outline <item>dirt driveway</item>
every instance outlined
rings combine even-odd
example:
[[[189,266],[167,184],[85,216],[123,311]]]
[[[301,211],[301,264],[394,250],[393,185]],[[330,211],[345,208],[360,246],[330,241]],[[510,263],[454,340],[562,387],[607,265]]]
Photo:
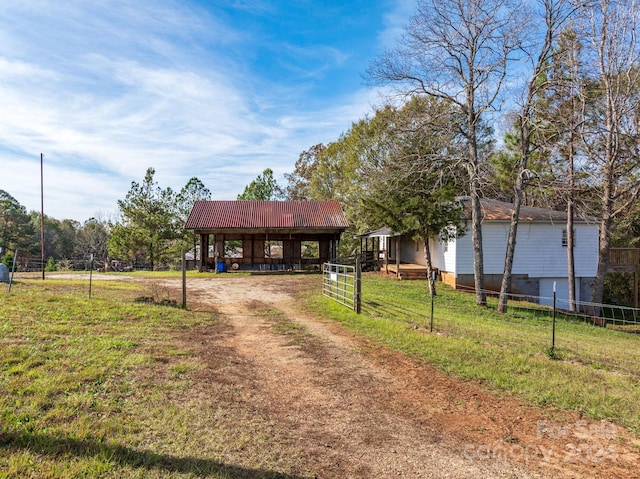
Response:
[[[638,447],[629,446],[633,439],[621,428],[612,424],[584,421],[574,415],[529,407],[511,398],[490,393],[476,383],[455,380],[441,374],[431,367],[362,338],[334,323],[321,320],[300,312],[295,295],[304,289],[320,287],[320,278],[315,276],[235,276],[228,275],[188,279],[188,303],[190,309],[216,310],[228,326],[221,337],[188,337],[202,352],[211,369],[211,380],[219,380],[220,359],[214,351],[226,351],[225,375],[245,401],[273,419],[281,430],[304,451],[306,467],[319,477],[352,478],[429,477],[445,478],[601,477],[640,478]],[[164,287],[179,289],[179,280],[162,280]],[[283,334],[273,326],[277,323],[284,324],[290,334]]]

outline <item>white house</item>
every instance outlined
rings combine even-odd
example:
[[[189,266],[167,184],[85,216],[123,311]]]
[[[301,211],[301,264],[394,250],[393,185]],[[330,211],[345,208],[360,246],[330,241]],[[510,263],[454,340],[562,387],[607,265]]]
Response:
[[[560,308],[568,307],[567,241],[566,226],[566,212],[521,206],[512,275],[511,293],[539,297],[542,304],[551,304],[553,300],[553,288],[555,282],[557,303]],[[501,201],[481,199],[485,288],[492,290],[499,290],[503,274],[507,241],[513,205]],[[471,229],[464,235],[445,244],[435,240],[430,240],[433,267],[438,270],[440,279],[455,288],[474,288],[474,262]],[[598,223],[592,218],[574,218],[574,243],[576,300],[589,302],[593,280],[596,274],[598,255]],[[386,236],[381,242],[387,251],[390,266],[398,266],[397,272],[401,270],[403,264],[426,265],[423,240],[417,240],[387,232]]]

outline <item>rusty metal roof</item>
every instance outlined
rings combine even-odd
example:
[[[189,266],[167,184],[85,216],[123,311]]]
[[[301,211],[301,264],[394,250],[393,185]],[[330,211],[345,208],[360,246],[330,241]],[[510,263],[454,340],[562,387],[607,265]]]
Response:
[[[319,229],[342,230],[347,229],[348,225],[339,201],[262,201],[238,200],[236,201],[196,201],[185,225],[185,229],[200,230],[243,229]]]
[[[526,206],[522,205],[520,209],[519,217],[520,221],[564,222],[568,219],[566,212]],[[513,209],[513,204],[495,200],[481,199],[481,206],[483,219],[491,221],[510,221]]]
[[[559,211],[542,208],[526,206],[521,206],[519,216],[519,220],[525,222],[533,222],[558,223],[567,221],[567,215],[566,211]],[[514,204],[496,200],[483,198],[480,200],[482,219],[484,221],[496,221],[494,222],[510,221]],[[466,217],[471,218],[471,202],[469,197],[460,198],[465,206]],[[582,218],[576,216],[575,223],[596,223],[597,219],[589,217]]]

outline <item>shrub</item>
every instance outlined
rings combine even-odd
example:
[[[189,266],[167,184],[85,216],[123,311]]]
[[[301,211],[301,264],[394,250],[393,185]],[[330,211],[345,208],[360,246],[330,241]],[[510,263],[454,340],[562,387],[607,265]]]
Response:
[[[46,272],[52,272],[57,271],[57,267],[53,258],[54,257],[49,257],[49,258],[46,264],[45,269]]]
[[[13,255],[11,252],[7,252],[4,256],[0,262],[4,264],[10,268],[11,269],[13,265]]]

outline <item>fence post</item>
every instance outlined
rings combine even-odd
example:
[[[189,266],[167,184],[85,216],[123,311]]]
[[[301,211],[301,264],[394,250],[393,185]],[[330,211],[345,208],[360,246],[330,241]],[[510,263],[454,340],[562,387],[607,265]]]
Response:
[[[356,285],[356,313],[359,314],[361,313],[361,278],[362,274],[361,261],[358,256],[356,259],[356,279],[355,277]]]
[[[92,276],[94,261],[94,255],[95,254],[91,253],[90,258],[90,266],[89,285],[89,297],[91,300],[92,292]]]
[[[433,332],[434,320],[434,297],[435,296],[431,295],[431,306],[430,325],[430,332]]]
[[[14,273],[16,268],[17,259],[18,253],[18,249],[16,249],[14,254],[13,263],[9,280],[8,291],[9,295],[11,292],[12,286]]]
[[[434,318],[434,296],[435,295],[431,294],[431,307],[430,326],[430,332],[433,332]],[[435,281],[436,274],[435,270],[432,274],[433,274],[433,280]]]
[[[551,358],[555,357],[555,339],[556,317],[556,283],[554,280],[553,285],[553,306],[552,329],[552,343],[550,351]]]

